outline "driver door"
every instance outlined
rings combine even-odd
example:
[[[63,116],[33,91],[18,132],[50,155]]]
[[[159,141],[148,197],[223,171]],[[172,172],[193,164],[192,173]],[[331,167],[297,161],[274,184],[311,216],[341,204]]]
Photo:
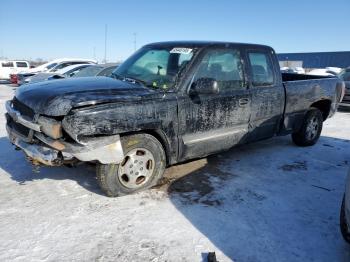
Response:
[[[243,142],[248,132],[248,125],[251,112],[251,96],[247,87],[240,50],[232,48],[226,48],[222,49],[208,49],[201,58],[189,88],[196,86],[196,91],[191,91],[179,98],[179,140],[180,144],[179,149],[179,160],[184,160],[208,155],[215,152],[224,150]],[[208,79],[217,82],[218,92],[208,93],[200,91],[201,89],[200,83],[204,83],[203,79]]]

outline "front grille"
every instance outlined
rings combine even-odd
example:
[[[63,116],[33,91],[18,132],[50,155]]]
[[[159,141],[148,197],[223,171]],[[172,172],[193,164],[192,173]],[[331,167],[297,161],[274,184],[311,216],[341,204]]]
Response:
[[[18,133],[23,136],[28,137],[30,132],[30,129],[20,124],[15,122],[7,113],[6,115],[7,121],[7,125],[12,129],[14,130]]]
[[[21,113],[21,115],[28,117],[31,120],[33,120],[35,114],[33,110],[32,109],[21,102],[15,97],[14,98],[12,101],[13,108]]]

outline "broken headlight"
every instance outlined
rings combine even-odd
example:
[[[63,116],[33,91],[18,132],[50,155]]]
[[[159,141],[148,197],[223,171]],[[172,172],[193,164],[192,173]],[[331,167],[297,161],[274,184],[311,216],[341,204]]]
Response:
[[[54,139],[58,139],[58,138],[62,137],[62,126],[60,121],[46,117],[41,116],[38,118],[38,122],[41,126],[41,131],[45,134]]]

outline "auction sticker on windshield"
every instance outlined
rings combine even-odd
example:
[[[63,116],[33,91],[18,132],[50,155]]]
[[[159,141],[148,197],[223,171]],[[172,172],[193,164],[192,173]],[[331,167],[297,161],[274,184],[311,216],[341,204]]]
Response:
[[[189,54],[193,51],[192,50],[191,48],[184,48],[177,47],[173,48],[170,52],[171,53],[188,54]]]

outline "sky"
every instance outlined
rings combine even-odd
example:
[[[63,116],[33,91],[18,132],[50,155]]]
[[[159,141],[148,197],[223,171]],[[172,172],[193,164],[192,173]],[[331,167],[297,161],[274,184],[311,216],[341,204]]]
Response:
[[[174,1],[156,0],[97,1],[87,0],[58,0],[54,1],[42,0],[0,0],[0,57],[6,57],[10,59],[36,59],[41,58],[46,60],[63,57],[95,58],[100,61],[104,59],[105,45],[105,25],[107,25],[107,45],[106,52],[108,61],[119,61],[124,59],[134,52],[134,41],[136,33],[136,47],[152,42],[175,40],[210,40],[266,44],[272,46],[278,53],[289,52],[350,51],[350,30],[349,26],[350,12],[350,0],[308,0],[279,1],[267,0],[215,0],[178,0]]]

